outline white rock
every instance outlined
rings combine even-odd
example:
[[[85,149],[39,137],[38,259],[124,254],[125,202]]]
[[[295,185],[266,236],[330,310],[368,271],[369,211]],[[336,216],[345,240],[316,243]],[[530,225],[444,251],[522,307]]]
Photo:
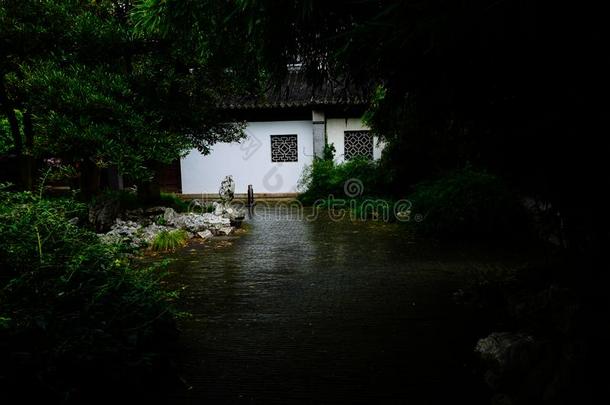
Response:
[[[172,224],[178,214],[176,213],[174,209],[170,208],[165,208],[164,212],[163,213],[163,217],[167,224]]]
[[[217,231],[218,235],[229,235],[233,233],[234,229],[232,226],[227,226],[229,227],[223,227],[218,229]]]
[[[203,231],[197,232],[197,235],[202,239],[206,240],[213,237],[213,235],[211,231],[209,230],[205,230]]]
[[[217,202],[213,202],[214,214],[214,215],[221,216],[223,213],[224,209],[223,205]]]
[[[490,361],[494,363],[499,367],[506,367],[507,364],[515,362],[514,358],[519,358],[521,353],[527,346],[531,346],[534,342],[534,338],[527,334],[515,332],[494,332],[486,337],[479,340],[476,345],[475,350],[480,356],[484,360]]]
[[[141,240],[147,243],[151,243],[158,234],[163,231],[171,230],[171,228],[164,226],[158,225],[154,223],[140,229],[139,232]]]
[[[177,228],[186,230],[192,237],[196,234],[203,239],[207,239],[214,235],[228,235],[232,233],[234,229],[229,218],[211,213],[198,214],[193,212],[181,214],[176,212],[170,208],[164,208],[163,216],[166,224],[162,225],[148,222],[139,224],[133,221],[117,219],[107,234],[100,234],[100,239],[107,243],[123,242],[135,247],[139,247],[151,243],[160,232]]]
[[[195,233],[207,229],[213,229],[231,225],[228,219],[209,213],[200,214],[192,213],[187,213],[185,214],[177,214],[170,223],[172,225],[179,228],[182,228]]]

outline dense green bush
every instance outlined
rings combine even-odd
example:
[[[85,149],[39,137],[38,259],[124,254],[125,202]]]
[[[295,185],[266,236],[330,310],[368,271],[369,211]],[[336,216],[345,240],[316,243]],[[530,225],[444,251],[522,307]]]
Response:
[[[152,371],[164,363],[163,342],[175,334],[174,317],[170,301],[173,294],[165,292],[159,285],[160,269],[150,268],[134,269],[117,247],[101,244],[95,234],[78,227],[69,219],[83,214],[84,206],[71,200],[49,200],[27,193],[10,193],[0,189],[0,345],[0,387],[4,397],[18,393],[22,403],[33,398],[44,399],[45,403],[62,402],[87,403],[119,391],[130,393],[140,387],[158,384]]]
[[[316,159],[304,172],[300,180],[300,187],[306,190],[299,196],[299,200],[305,204],[312,204],[316,201],[326,199],[331,195],[337,198],[342,198],[346,196],[345,189],[346,182],[350,182],[354,184],[358,192],[347,197],[375,196],[384,195],[383,185],[381,181],[384,177],[379,174],[379,166],[377,162],[363,159],[354,159],[341,163],[336,163],[330,159]]]
[[[98,202],[104,200],[114,200],[118,202],[121,209],[124,210],[131,210],[139,208],[144,208],[154,206],[162,206],[172,208],[178,212],[187,212],[189,209],[189,204],[175,194],[162,192],[158,200],[145,203],[139,200],[137,193],[132,190],[127,189],[118,191],[114,190],[105,190],[99,195],[93,198],[90,204],[94,205]]]
[[[299,200],[306,205],[315,205],[315,208],[332,210],[334,216],[344,210],[347,218],[362,220],[370,219],[375,220],[392,221],[396,220],[396,198],[388,192],[387,176],[383,175],[383,170],[378,161],[373,161],[365,159],[352,159],[339,164],[333,161],[334,148],[331,144],[324,149],[324,159],[316,159],[304,172],[299,184],[305,191],[299,195]]]
[[[466,237],[511,236],[524,230],[525,217],[515,195],[502,181],[493,175],[468,168],[456,171],[435,180],[419,183],[409,198],[412,203],[412,212],[416,215],[421,215],[421,221],[416,222],[419,231],[426,235],[442,238]]]
[[[185,201],[175,194],[171,193],[162,193],[160,198],[159,205],[172,208],[178,212],[187,212],[189,209],[189,204]]]
[[[496,176],[467,167],[447,174],[434,180],[418,183],[408,199],[410,203],[408,221],[414,224],[422,235],[442,238],[502,236],[512,236],[525,230],[526,217],[514,193]],[[347,209],[351,212],[350,217],[361,219],[383,219],[396,220],[395,205],[397,196],[391,195],[382,167],[378,162],[359,159],[350,160],[339,164],[330,159],[316,159],[311,166],[306,169],[301,179],[301,187],[306,190],[298,197],[303,204],[315,204],[317,208]]]

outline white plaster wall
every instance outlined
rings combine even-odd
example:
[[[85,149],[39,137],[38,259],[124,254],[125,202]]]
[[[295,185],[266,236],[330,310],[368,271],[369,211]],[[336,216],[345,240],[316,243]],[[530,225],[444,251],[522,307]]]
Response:
[[[313,148],[312,121],[302,121],[249,122],[246,128],[247,138],[239,143],[222,143],[214,145],[211,153],[204,156],[196,150],[191,151],[181,162],[182,194],[217,193],[222,179],[227,175],[232,175],[236,185],[235,193],[246,193],[248,184],[252,184],[255,193],[291,193],[297,191],[297,184],[305,166],[311,164],[313,157]],[[271,156],[270,135],[285,135],[287,134],[297,134],[298,150],[298,162],[287,162],[275,163],[271,162]]]
[[[333,143],[336,151],[335,156],[335,160],[338,164],[344,161],[344,131],[361,130],[369,130],[370,128],[364,124],[360,118],[348,118],[347,120],[344,118],[328,118],[326,124],[327,142],[328,144]],[[377,138],[375,135],[374,140],[373,159],[379,159],[384,146],[383,143],[379,143]]]

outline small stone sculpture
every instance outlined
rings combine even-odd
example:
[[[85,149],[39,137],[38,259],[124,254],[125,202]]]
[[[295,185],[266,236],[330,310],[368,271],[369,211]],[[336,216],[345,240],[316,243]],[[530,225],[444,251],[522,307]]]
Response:
[[[226,206],[232,201],[234,197],[235,185],[231,175],[227,175],[221,183],[219,191],[219,195],[222,203]]]
[[[243,209],[235,208],[231,207],[231,202],[234,198],[235,183],[233,180],[231,175],[227,175],[221,183],[219,191],[219,194],[221,202],[214,206],[216,215],[220,215],[230,219],[232,226],[236,226],[239,227],[245,216]]]

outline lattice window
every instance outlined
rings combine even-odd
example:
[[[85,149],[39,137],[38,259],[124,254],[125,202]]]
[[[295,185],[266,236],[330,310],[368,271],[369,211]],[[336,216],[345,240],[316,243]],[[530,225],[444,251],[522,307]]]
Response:
[[[297,135],[271,135],[271,162],[298,162],[298,152]]]
[[[373,138],[369,132],[370,131],[344,131],[344,158],[347,160],[358,157],[373,160]]]

